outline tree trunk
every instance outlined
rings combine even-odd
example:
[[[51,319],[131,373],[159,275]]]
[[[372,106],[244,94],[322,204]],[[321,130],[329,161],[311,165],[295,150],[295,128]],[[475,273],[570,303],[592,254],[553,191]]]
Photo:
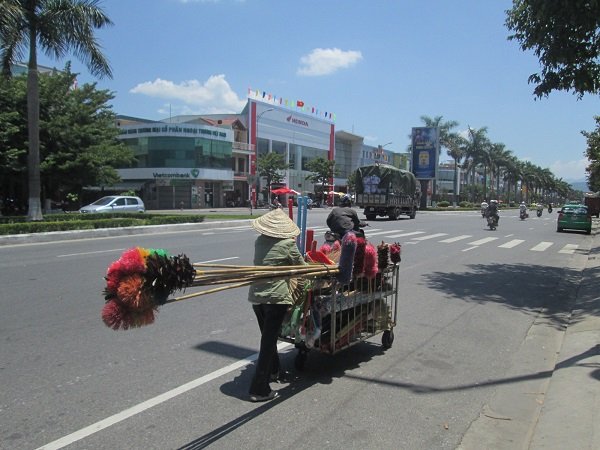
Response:
[[[28,129],[29,148],[28,157],[28,221],[39,221],[43,220],[41,204],[40,152],[39,125],[39,90],[36,48],[36,29],[32,24],[30,27],[30,52],[28,66],[27,89]]]

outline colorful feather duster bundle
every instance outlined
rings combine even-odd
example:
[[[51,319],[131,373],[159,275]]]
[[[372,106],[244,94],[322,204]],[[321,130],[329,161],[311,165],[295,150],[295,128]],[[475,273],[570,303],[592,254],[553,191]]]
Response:
[[[106,272],[105,303],[102,312],[102,321],[113,330],[135,328],[152,324],[159,306],[199,296],[248,285],[259,280],[263,281],[274,279],[299,277],[332,276],[338,274],[338,267],[330,260],[319,261],[312,265],[304,266],[233,266],[213,264],[191,264],[185,255],[169,256],[165,250],[135,247],[125,251],[118,260],[111,264]],[[207,286],[226,285],[173,298],[168,297],[178,290],[183,290],[189,287]]]
[[[102,311],[102,319],[106,325],[114,329],[125,329],[143,326],[154,322],[154,313],[160,305],[165,304],[169,296],[176,290],[180,290],[192,285],[195,275],[195,270],[185,255],[170,257],[164,250],[135,247],[125,251],[118,260],[110,265],[105,276],[106,286],[104,291],[106,303]]]

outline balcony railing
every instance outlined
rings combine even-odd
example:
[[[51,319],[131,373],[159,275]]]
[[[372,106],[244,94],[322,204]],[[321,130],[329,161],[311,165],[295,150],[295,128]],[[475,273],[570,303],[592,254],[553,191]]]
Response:
[[[233,142],[232,145],[232,150],[236,151],[244,151],[251,152],[255,150],[255,146],[254,145],[241,142]]]

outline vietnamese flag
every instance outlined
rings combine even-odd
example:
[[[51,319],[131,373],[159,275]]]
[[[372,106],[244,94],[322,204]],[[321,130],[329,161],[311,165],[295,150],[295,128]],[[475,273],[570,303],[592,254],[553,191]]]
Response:
[[[300,100],[298,100],[297,103],[297,107],[302,107],[304,106],[304,102]]]

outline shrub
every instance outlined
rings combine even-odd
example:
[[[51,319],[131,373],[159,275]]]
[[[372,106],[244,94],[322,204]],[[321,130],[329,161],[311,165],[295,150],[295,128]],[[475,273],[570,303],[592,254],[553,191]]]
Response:
[[[447,201],[441,201],[437,203],[437,206],[442,208],[446,208],[451,204]]]
[[[470,202],[466,201],[462,201],[459,203],[459,207],[464,208],[472,208],[473,206],[474,205]]]

